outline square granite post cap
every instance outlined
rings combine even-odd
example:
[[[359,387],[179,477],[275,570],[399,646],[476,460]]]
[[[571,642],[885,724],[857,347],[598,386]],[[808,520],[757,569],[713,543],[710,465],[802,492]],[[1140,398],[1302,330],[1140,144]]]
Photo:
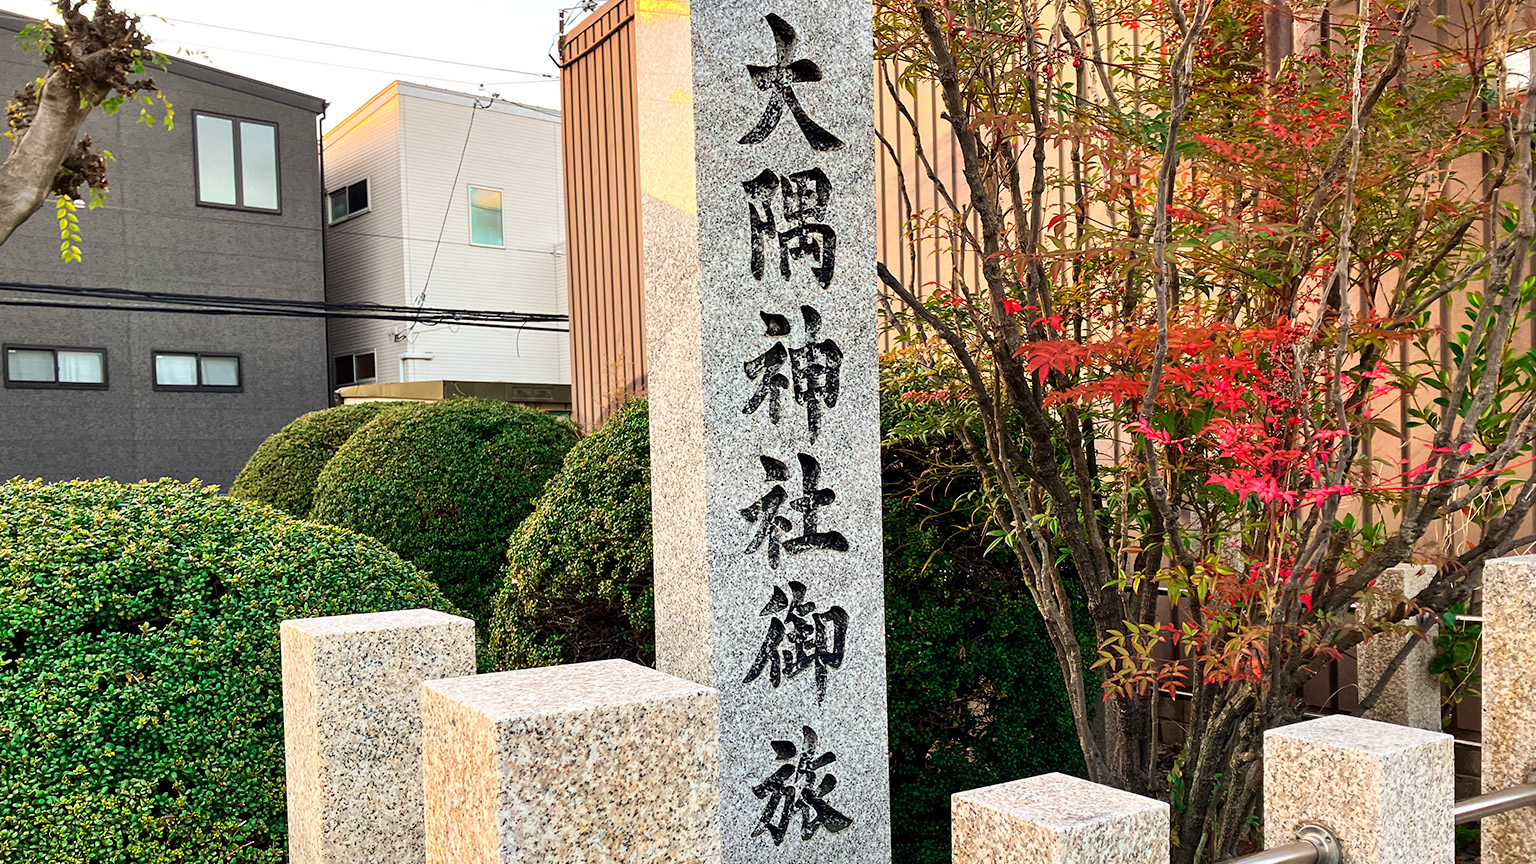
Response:
[[[624,660],[616,659],[425,681],[421,687],[498,723],[666,699],[718,693],[714,689]]]
[[[1264,739],[1284,739],[1340,752],[1360,753],[1378,757],[1386,757],[1409,751],[1440,740],[1450,740],[1452,735],[1345,715],[1334,715],[1267,730]]]
[[[474,624],[472,620],[425,608],[381,612],[284,620],[281,626],[315,637],[356,634],[388,630],[402,630],[459,624],[473,628]]]
[[[952,800],[995,811],[1006,818],[1024,821],[1056,833],[1069,833],[1099,824],[1145,813],[1154,813],[1168,809],[1166,803],[1061,773],[1050,773],[954,794]]]

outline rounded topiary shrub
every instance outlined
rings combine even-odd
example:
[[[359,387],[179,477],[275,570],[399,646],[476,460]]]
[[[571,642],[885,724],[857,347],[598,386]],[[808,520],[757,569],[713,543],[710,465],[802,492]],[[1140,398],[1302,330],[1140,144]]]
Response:
[[[270,508],[222,497],[212,488],[166,481],[128,485],[97,481],[56,484],[14,481],[0,486],[0,861],[162,864],[173,862],[281,862],[287,858],[279,626],[283,619],[425,607],[453,610],[424,574],[370,538],[294,519]]]
[[[303,415],[269,437],[256,450],[235,480],[230,490],[231,496],[270,505],[298,517],[306,517],[310,512],[315,485],[324,466],[357,430],[383,412],[413,408],[416,403],[379,401],[340,406]]]
[[[643,399],[628,402],[597,431],[579,442],[566,457],[563,466],[509,541],[503,587],[493,607],[491,651],[498,668],[519,668],[620,657],[650,664],[653,652],[651,639],[653,612],[648,404]]]
[[[368,534],[429,573],[447,597],[479,621],[486,622],[488,601],[499,585],[508,536],[531,511],[534,501],[577,439],[570,423],[530,408],[490,400],[464,399],[423,405],[412,411],[384,413],[355,433],[326,465],[318,480],[310,518]]]

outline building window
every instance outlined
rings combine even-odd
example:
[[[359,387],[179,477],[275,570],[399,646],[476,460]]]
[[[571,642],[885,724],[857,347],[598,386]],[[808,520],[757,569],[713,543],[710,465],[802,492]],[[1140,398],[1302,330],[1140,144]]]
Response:
[[[502,193],[498,190],[469,186],[470,217],[470,241],[472,245],[496,247],[504,247],[503,232]]]
[[[6,345],[4,349],[4,378],[6,387],[23,388],[84,389],[107,389],[106,351],[98,349]]]
[[[154,390],[204,391],[236,391],[242,388],[241,359],[238,355],[170,352],[155,352],[153,356]]]
[[[365,178],[328,194],[328,211],[330,224],[335,224],[365,212],[369,209],[368,182]]]
[[[279,211],[280,197],[277,126],[271,123],[200,113],[194,113],[196,182],[198,202],[204,205],[268,211]]]
[[[345,355],[334,358],[335,380],[336,386],[340,386],[372,382],[376,377],[376,360],[374,351],[351,355]]]

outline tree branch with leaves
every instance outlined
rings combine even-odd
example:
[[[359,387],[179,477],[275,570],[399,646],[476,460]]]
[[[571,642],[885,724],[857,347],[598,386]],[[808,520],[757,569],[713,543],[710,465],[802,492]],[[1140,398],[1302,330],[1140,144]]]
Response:
[[[139,28],[140,17],[114,9],[111,0],[98,0],[90,14],[84,12],[85,0],[58,0],[55,7],[63,23],[41,22],[26,26],[17,41],[37,51],[48,66],[45,74],[15,92],[6,109],[11,150],[0,167],[0,243],[5,242],[18,227],[40,209],[49,196],[55,197],[61,233],[61,256],[66,260],[80,260],[77,202],[89,190],[91,207],[100,206],[108,188],[109,151],[96,149],[89,136],[79,134],[86,120],[98,108],[114,113],[127,102],[141,103],[140,119],[148,125],[163,124],[170,129],[174,113],[152,78],[144,77],[150,65],[166,66],[166,58],[150,48],[150,38]],[[158,117],[151,111],[157,95],[164,110]]]

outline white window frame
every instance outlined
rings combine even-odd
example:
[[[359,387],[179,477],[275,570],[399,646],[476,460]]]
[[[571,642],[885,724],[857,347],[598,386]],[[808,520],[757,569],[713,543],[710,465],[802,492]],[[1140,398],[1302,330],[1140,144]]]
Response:
[[[341,382],[338,377],[334,386],[350,386],[362,384],[376,383],[378,379],[377,350],[369,350],[350,354],[336,355],[333,359],[332,375],[335,375],[335,362],[343,360],[350,360],[353,368],[353,377],[351,381]],[[367,378],[358,378],[357,373],[357,357],[368,355],[374,356],[374,374]]]
[[[502,188],[473,184],[468,184],[466,198],[466,213],[469,242],[471,246],[483,248],[505,249],[506,220],[505,215],[505,192]],[[475,190],[486,191],[496,191],[500,197],[502,206],[499,211],[501,216],[501,236],[502,242],[498,244],[479,243],[474,240],[474,232],[473,213],[475,208],[473,202],[473,194]]]
[[[370,178],[365,177],[326,193],[325,208],[328,225],[334,225],[343,223],[371,211],[372,193]],[[364,184],[369,203],[364,207],[355,211],[350,211],[345,215],[339,218],[332,218],[333,211],[331,200],[336,194],[349,193],[351,188],[359,184]]]

